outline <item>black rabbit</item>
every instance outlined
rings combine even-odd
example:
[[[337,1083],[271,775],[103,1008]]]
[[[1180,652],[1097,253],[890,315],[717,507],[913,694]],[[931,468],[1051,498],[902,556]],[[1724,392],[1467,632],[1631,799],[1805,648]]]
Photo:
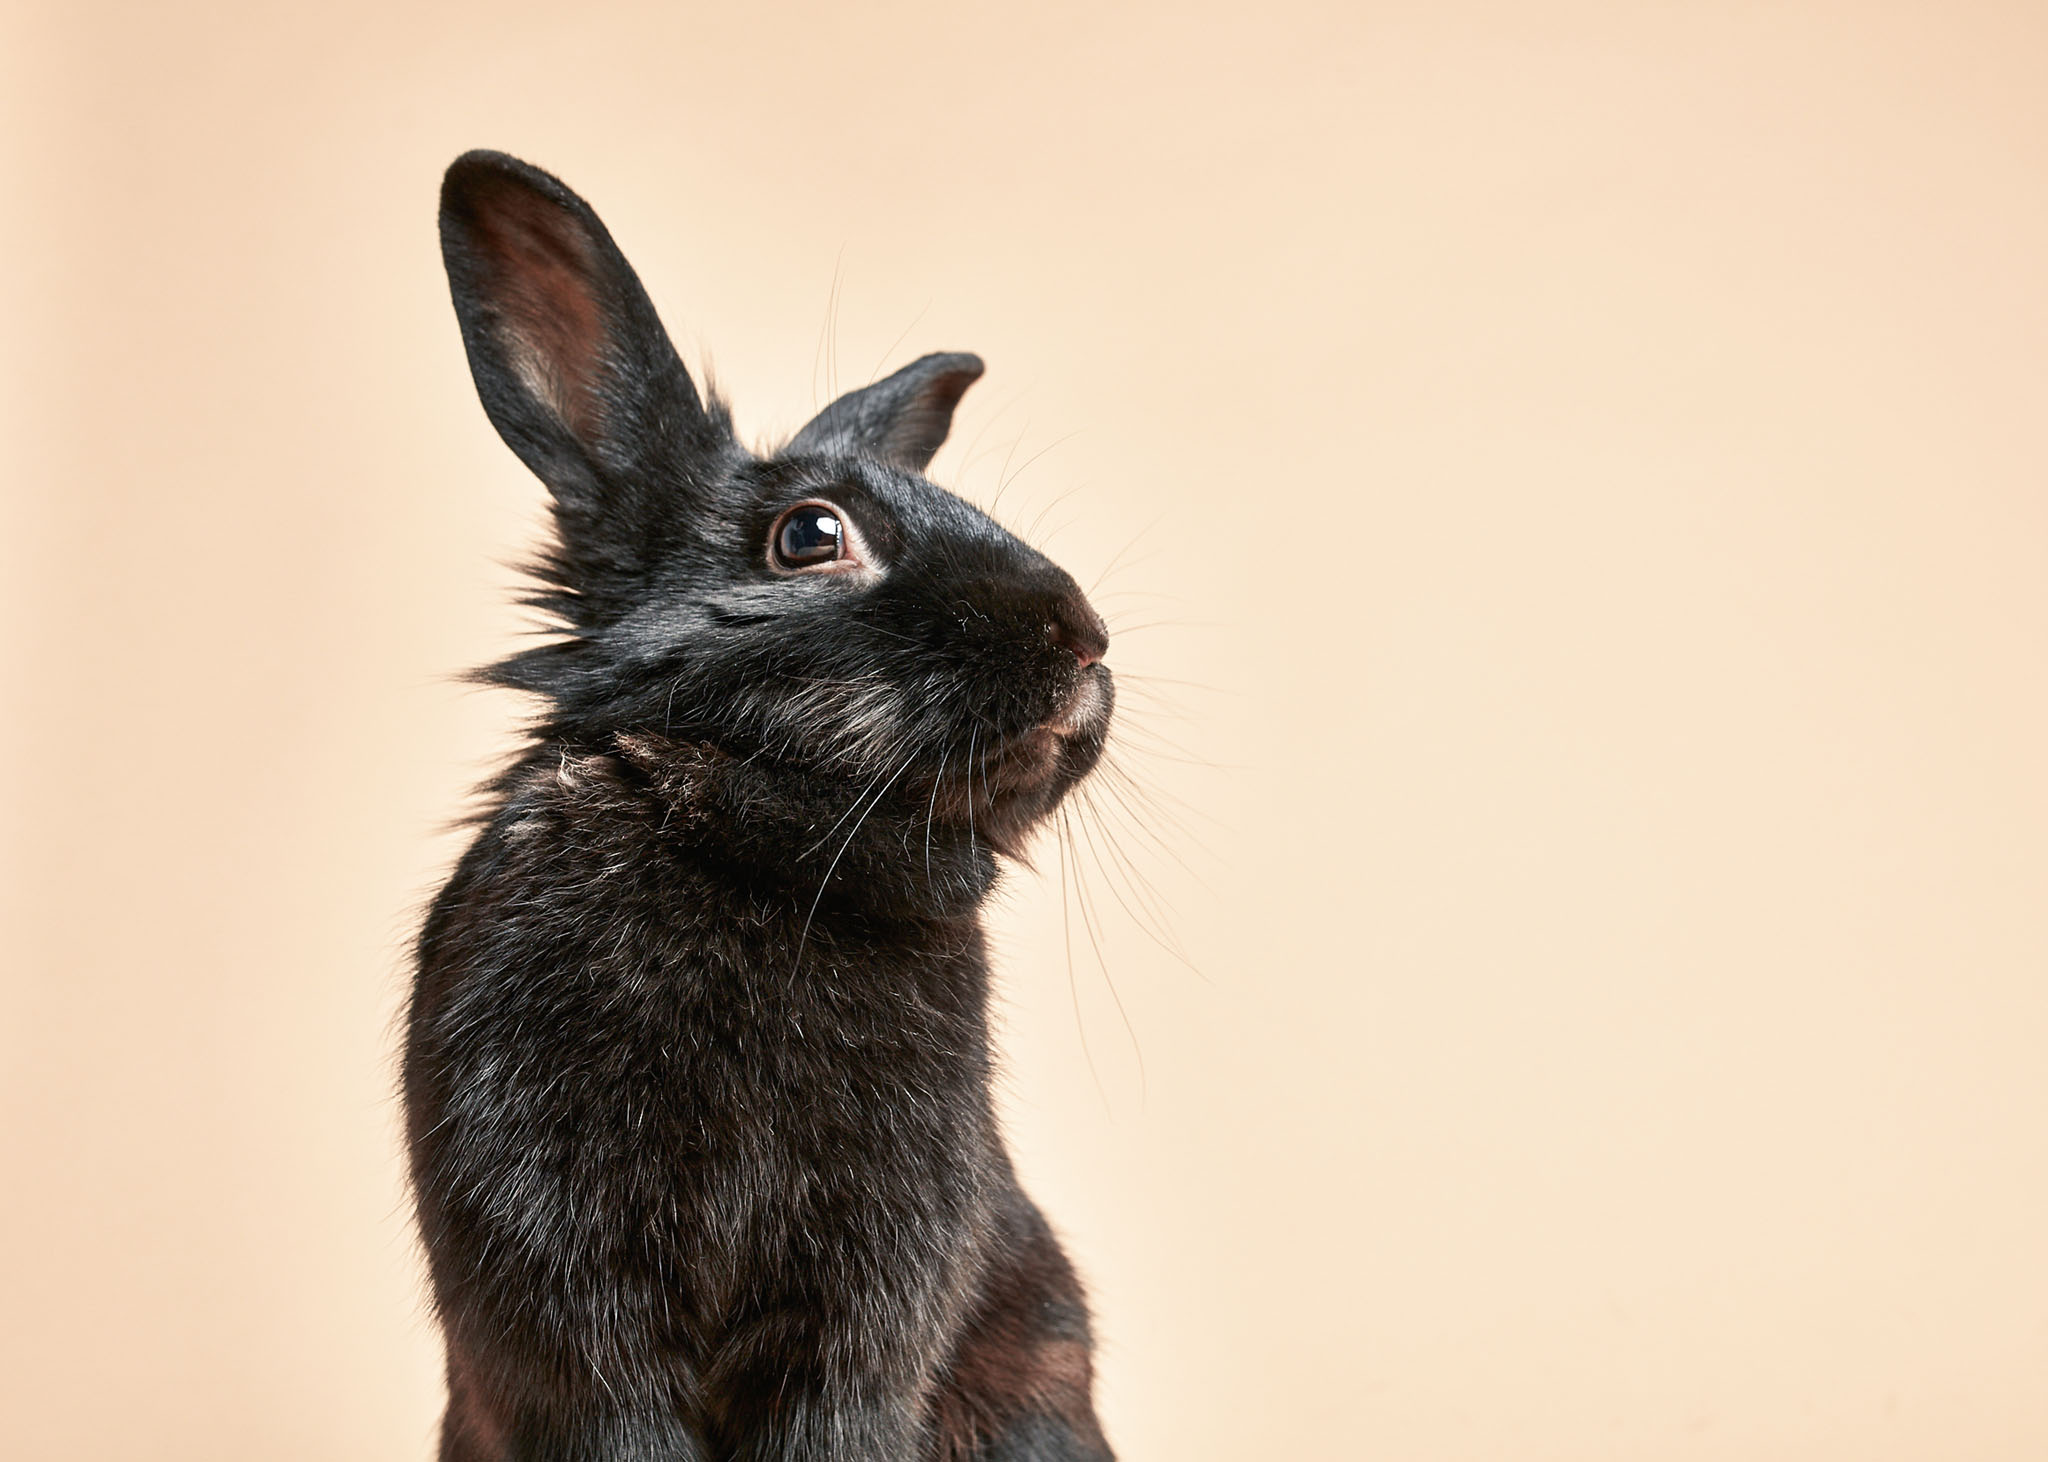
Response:
[[[888,1459],[1070,1462],[1111,1456],[1092,1410],[1089,1315],[1073,1270],[1015,1177],[991,1109],[985,944],[978,914],[998,868],[1100,757],[1113,699],[1103,624],[1068,574],[922,474],[982,364],[971,354],[934,354],[833,403],[772,456],[743,449],[719,400],[699,396],[636,277],[591,209],[553,177],[500,153],[472,152],[448,170],[439,219],[455,307],[481,400],[502,437],[551,489],[558,540],[542,560],[537,598],[565,633],[486,672],[542,699],[531,744],[492,786],[480,832],[434,904],[421,937],[403,1069],[413,1180],[449,1364],[443,1459]]]

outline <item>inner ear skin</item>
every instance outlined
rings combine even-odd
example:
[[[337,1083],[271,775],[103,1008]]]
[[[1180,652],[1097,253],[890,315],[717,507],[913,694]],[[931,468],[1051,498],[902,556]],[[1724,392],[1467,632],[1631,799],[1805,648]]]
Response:
[[[567,213],[525,188],[497,182],[475,188],[467,217],[481,262],[491,276],[489,293],[496,303],[495,332],[520,383],[583,441],[593,440],[603,424],[597,381],[608,337],[593,277],[593,256],[588,239]]]

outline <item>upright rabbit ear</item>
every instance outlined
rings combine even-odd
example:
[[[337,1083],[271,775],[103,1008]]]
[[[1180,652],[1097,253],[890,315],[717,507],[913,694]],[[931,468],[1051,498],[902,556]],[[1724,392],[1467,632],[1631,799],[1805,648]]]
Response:
[[[798,432],[785,449],[785,454],[855,454],[866,455],[920,473],[948,436],[955,407],[967,388],[985,372],[981,358],[969,353],[941,353],[924,356],[877,383],[841,396]]]
[[[725,418],[707,412],[635,274],[590,206],[551,175],[504,154],[475,150],[456,160],[444,178],[439,216],[443,253],[467,354],[482,403],[501,436],[554,493],[563,540],[562,576],[581,592],[601,592],[606,586],[588,579],[630,570],[659,545],[661,523],[672,520],[674,493],[708,477],[732,442]]]

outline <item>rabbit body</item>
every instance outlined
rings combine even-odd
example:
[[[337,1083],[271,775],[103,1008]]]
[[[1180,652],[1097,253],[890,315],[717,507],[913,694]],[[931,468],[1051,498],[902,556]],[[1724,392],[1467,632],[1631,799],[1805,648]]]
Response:
[[[435,902],[420,939],[403,1072],[415,1198],[449,1359],[443,1459],[915,1459],[920,1462],[1095,1462],[1110,1455],[1094,1416],[1088,1311],[1073,1270],[1014,1176],[991,1106],[987,963],[978,910],[1009,854],[1099,756],[1112,701],[1101,624],[1067,575],[921,475],[979,361],[933,356],[834,404],[773,458],[741,450],[721,407],[698,397],[630,270],[589,208],[549,175],[498,154],[468,154],[451,169],[443,194],[443,243],[471,365],[493,423],[553,491],[558,531],[539,598],[567,633],[491,671],[545,705],[528,750],[492,784],[480,832]]]

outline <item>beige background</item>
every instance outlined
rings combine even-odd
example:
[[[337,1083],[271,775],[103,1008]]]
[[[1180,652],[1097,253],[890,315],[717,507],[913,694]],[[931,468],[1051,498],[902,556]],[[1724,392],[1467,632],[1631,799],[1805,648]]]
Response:
[[[1133,715],[1125,762],[1176,819],[1118,831],[1200,977],[1146,938],[1099,865],[1085,871],[1127,1032],[1073,904],[1071,983],[1052,851],[995,912],[1006,986],[1011,1127],[1030,1181],[1093,1279],[1107,1421],[1128,1459],[2034,1459],[2048,1450],[2048,13],[2018,4],[1055,7],[344,5],[12,5],[3,40],[5,851],[5,1452],[16,1458],[423,1458],[439,1398],[396,1160],[392,1026],[414,912],[457,847],[441,828],[514,725],[517,705],[452,681],[520,634],[507,563],[532,542],[540,496],[475,404],[440,275],[432,221],[438,171],[463,147],[493,144],[557,169],[608,218],[693,362],[712,358],[750,433],[788,431],[829,394],[926,349],[975,348],[992,363],[935,475],[999,509],[1104,591]]]

